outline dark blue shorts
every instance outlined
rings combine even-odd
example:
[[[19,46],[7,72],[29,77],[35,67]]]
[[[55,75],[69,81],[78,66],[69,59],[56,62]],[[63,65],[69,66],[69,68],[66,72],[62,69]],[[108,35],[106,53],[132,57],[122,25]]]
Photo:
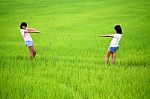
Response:
[[[109,49],[112,53],[116,52],[119,48],[120,47],[109,47]]]

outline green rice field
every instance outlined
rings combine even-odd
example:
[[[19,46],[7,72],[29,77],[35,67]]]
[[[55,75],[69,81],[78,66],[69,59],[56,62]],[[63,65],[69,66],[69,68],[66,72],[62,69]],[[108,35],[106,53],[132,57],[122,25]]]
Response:
[[[150,99],[150,4],[149,0],[24,0],[0,0],[0,99]],[[119,23],[122,27],[123,33],[119,49],[117,53],[117,57],[116,64],[112,65],[110,56],[110,64],[105,65],[104,58],[112,38],[100,38],[100,34],[114,34],[114,26]],[[28,49],[25,45],[20,32],[20,23],[24,21],[28,23],[28,27],[34,28],[42,32],[38,34],[31,34],[37,53],[36,57],[31,63]]]

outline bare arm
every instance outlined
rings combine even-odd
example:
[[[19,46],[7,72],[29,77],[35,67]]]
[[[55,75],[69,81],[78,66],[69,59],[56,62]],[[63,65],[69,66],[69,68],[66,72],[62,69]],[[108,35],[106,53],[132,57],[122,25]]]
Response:
[[[109,37],[113,38],[115,36],[112,34],[101,34],[100,37]]]
[[[34,30],[36,29],[27,28],[25,32],[26,33],[39,33],[41,31]]]

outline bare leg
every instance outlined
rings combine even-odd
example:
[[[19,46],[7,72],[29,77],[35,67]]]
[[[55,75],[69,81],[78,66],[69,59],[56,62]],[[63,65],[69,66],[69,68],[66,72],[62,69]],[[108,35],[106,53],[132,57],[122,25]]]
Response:
[[[36,55],[36,51],[33,45],[32,47],[34,58]]]
[[[30,52],[30,57],[31,61],[32,61],[36,54],[36,52],[33,46],[29,46],[31,47],[28,47]]]
[[[115,64],[116,58],[116,52],[112,53],[112,64]]]
[[[108,50],[105,57],[105,64],[108,64],[109,58],[111,54],[111,52],[112,51]]]

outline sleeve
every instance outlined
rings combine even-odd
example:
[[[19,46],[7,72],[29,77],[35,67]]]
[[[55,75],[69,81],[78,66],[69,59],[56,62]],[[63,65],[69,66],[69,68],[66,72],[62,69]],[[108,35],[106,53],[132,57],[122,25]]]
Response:
[[[114,38],[117,38],[119,36],[116,34],[114,34]]]
[[[20,31],[23,36],[25,35],[25,31],[28,31],[24,29],[21,29]]]
[[[22,29],[20,31],[22,36],[23,34],[24,36],[24,30]]]

